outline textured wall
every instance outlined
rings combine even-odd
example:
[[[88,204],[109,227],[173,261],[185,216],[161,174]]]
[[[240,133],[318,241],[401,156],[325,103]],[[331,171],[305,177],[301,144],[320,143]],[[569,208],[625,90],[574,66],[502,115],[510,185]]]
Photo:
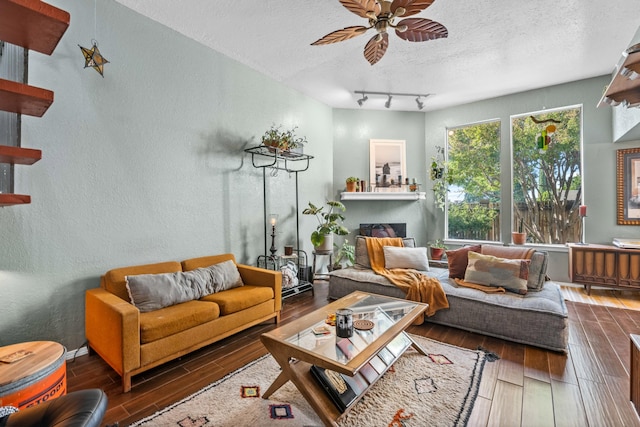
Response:
[[[345,187],[345,179],[351,175],[369,180],[369,147],[370,139],[382,139],[405,140],[407,164],[406,170],[409,178],[416,178],[417,182],[423,184],[422,191],[426,180],[424,130],[424,113],[334,109],[334,169],[333,173],[334,195],[337,199]],[[407,223],[407,235],[415,237],[418,244],[426,246],[430,211],[433,206],[428,206],[424,200],[416,201],[350,201],[343,202],[347,208],[347,226],[352,231],[350,238],[353,243],[353,236],[358,233],[359,223]]]
[[[54,90],[55,102],[43,118],[23,117],[23,146],[43,149],[43,159],[32,166],[16,166],[16,191],[33,196],[31,205],[0,209],[0,346],[27,340],[57,340],[72,350],[84,342],[84,290],[99,285],[99,276],[110,268],[233,251],[241,262],[253,263],[263,251],[263,191],[261,170],[254,169],[242,149],[259,143],[261,135],[273,122],[299,126],[299,133],[310,140],[305,150],[316,157],[308,171],[300,175],[300,192],[305,198],[322,199],[330,196],[332,171],[332,116],[331,109],[109,0],[98,2],[97,37],[94,31],[94,3],[63,0],[49,2],[71,13],[71,26],[51,57],[32,52],[30,60],[30,84]],[[282,219],[278,237],[279,246],[295,238],[294,180],[283,172],[277,177],[267,177],[268,212],[278,213]],[[78,45],[89,47],[96,37],[101,51],[110,62],[105,66],[105,79],[91,69],[83,69],[84,61]],[[311,247],[306,238],[314,224],[301,220],[301,240],[310,254]]]

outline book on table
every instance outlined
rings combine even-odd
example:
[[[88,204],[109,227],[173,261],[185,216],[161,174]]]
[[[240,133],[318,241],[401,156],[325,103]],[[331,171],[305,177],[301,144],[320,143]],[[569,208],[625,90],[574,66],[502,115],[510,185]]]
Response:
[[[361,388],[362,381],[355,382],[350,379],[346,380],[347,376],[312,364],[311,372],[314,377],[327,392],[330,398],[342,413],[355,401],[359,394],[353,389],[354,384],[360,390],[360,394],[365,390]]]
[[[622,248],[633,249],[640,249],[640,239],[613,238],[613,244],[618,247]]]

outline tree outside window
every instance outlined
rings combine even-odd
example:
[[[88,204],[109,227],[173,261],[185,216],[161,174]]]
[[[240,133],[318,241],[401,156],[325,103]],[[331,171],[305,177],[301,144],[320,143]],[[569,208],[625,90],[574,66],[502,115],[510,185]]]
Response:
[[[446,215],[447,221],[448,238],[452,239],[500,241],[500,190],[501,186],[500,175],[500,121],[491,121],[447,129],[447,143],[448,157],[447,161],[448,199]]]
[[[527,235],[527,243],[550,244],[561,244],[580,241],[581,224],[578,211],[582,196],[581,167],[581,150],[582,142],[581,109],[579,106],[524,115],[512,118],[512,123],[513,229],[517,231],[521,222]]]

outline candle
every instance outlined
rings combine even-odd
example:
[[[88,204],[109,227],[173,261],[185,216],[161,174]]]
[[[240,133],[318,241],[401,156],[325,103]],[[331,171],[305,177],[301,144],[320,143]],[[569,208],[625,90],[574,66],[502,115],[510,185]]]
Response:
[[[585,217],[586,215],[586,209],[587,209],[586,205],[580,205],[579,208],[579,214],[581,217]]]

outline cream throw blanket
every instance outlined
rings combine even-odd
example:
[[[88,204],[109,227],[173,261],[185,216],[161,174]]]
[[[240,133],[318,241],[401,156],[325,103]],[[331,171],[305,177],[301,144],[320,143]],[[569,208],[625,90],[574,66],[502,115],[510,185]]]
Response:
[[[390,270],[385,268],[385,264],[383,246],[404,246],[401,238],[367,238],[366,240],[371,266],[375,273],[383,276],[396,286],[406,293],[406,299],[423,303],[427,303],[429,306],[426,312],[426,316],[433,316],[438,310],[450,307],[448,301],[441,284],[438,279],[427,276],[415,270],[409,269],[396,269]],[[420,316],[413,324],[422,324],[424,320],[424,316]]]

